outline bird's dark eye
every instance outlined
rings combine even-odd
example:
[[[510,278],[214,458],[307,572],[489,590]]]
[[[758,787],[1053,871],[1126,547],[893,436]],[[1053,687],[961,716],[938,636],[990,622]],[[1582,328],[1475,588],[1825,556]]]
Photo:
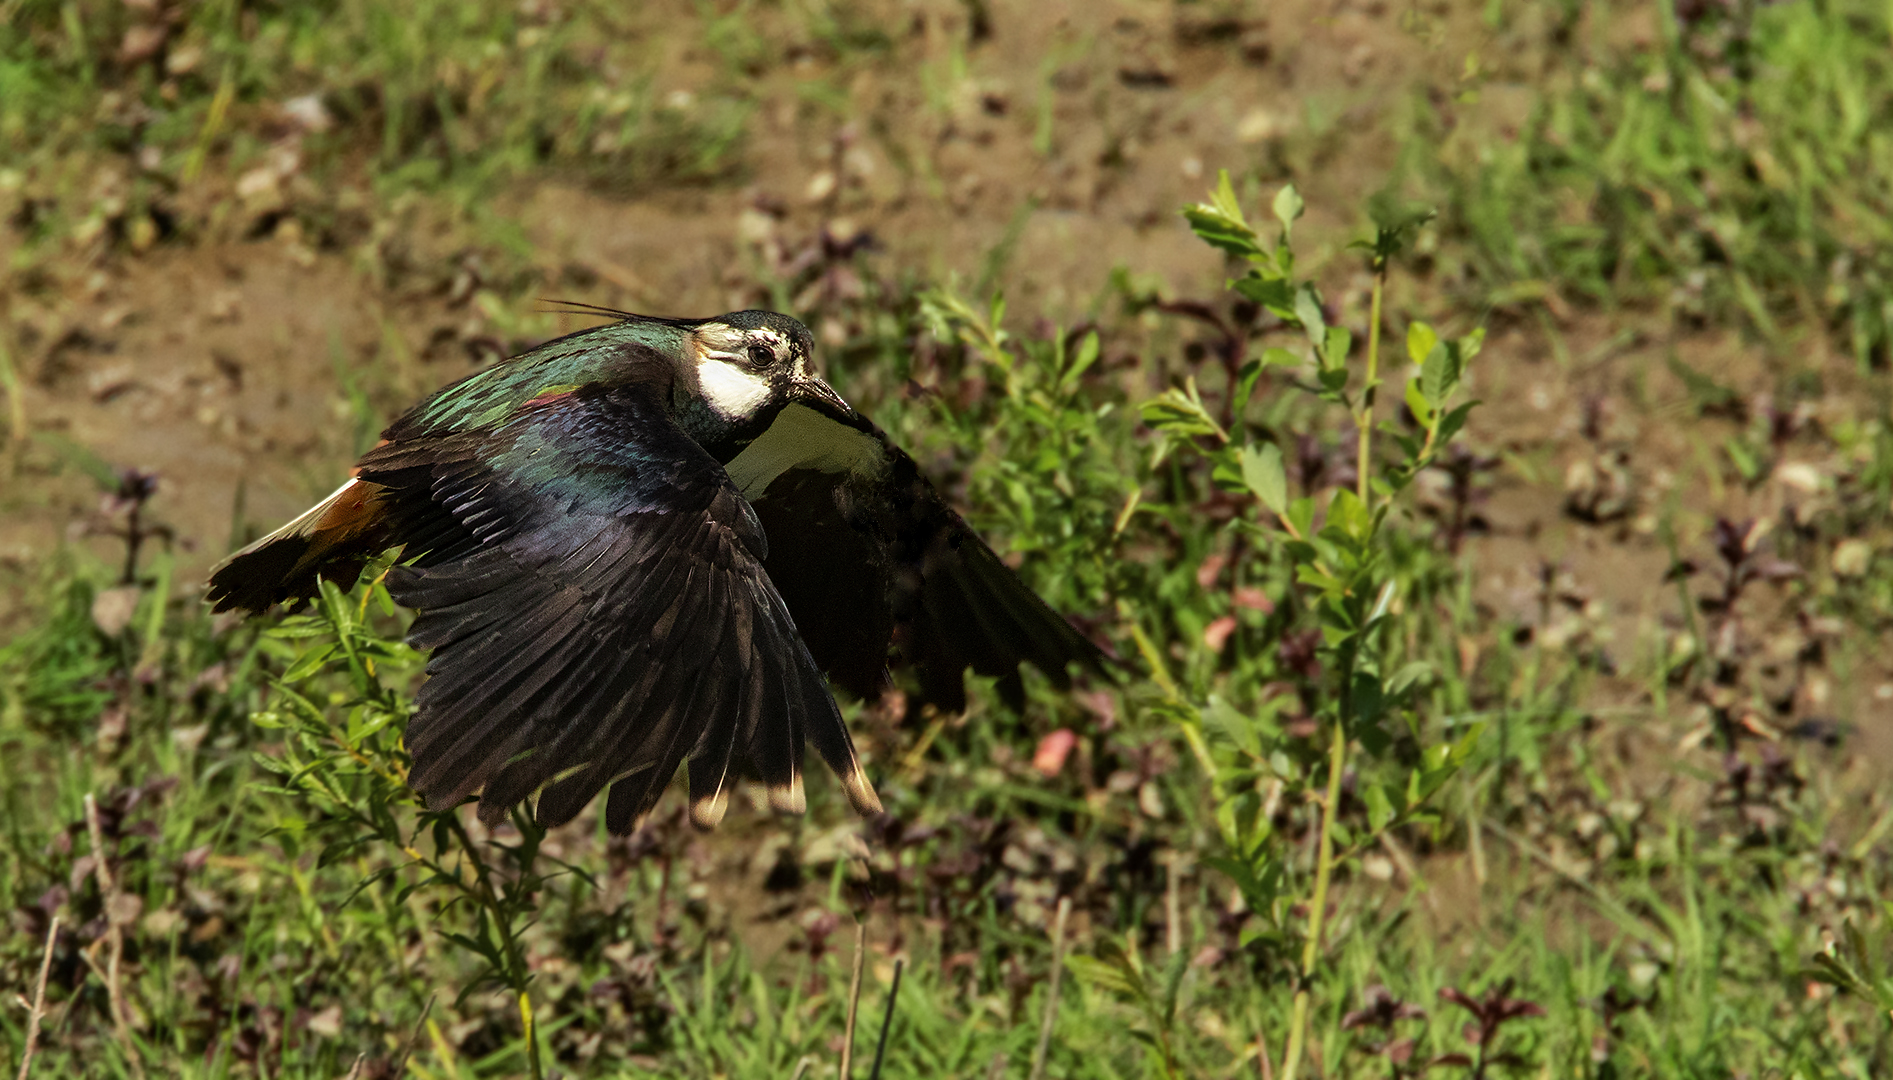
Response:
[[[762,368],[771,365],[775,360],[775,355],[769,347],[759,344],[752,344],[747,347],[747,353],[749,360],[755,367]]]

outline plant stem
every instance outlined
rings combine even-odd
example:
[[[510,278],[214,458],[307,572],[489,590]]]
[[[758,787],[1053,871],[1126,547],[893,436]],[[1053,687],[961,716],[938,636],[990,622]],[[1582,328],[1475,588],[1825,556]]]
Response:
[[[1039,1080],[1043,1077],[1057,1013],[1064,963],[1066,926],[1071,906],[1070,896],[1062,896],[1057,906],[1054,919],[1052,964],[1048,994],[1029,1080]]]
[[[905,959],[896,959],[893,971],[893,979],[874,1058],[871,1067],[869,1080],[880,1080],[886,1047],[902,977]]]
[[[1356,416],[1358,435],[1357,466],[1357,495],[1363,504],[1370,506],[1370,468],[1373,413],[1375,398],[1382,304],[1386,272],[1386,260],[1377,258],[1374,266],[1375,273],[1371,296],[1369,332],[1365,378],[1360,409]]]
[[[1309,928],[1302,959],[1302,984],[1295,997],[1289,1039],[1281,1075],[1284,1080],[1293,1080],[1297,1073],[1304,1046],[1310,995],[1308,984],[1319,956],[1329,886],[1334,865],[1333,834],[1347,752],[1346,708],[1335,718],[1330,756],[1330,769],[1319,834],[1316,880],[1308,917]]]
[[[118,917],[120,891],[105,851],[100,817],[94,795],[87,793],[83,802],[94,862],[94,870],[105,911],[107,956],[106,967],[99,973],[106,986],[110,1011],[116,1037],[125,1056],[130,1074],[137,1080],[143,1080],[146,1074],[132,1031],[129,1007],[124,999],[121,977],[123,953],[123,926]]]
[[[536,1031],[536,1021],[530,1002],[528,987],[529,977],[512,928],[510,914],[506,912],[493,886],[489,870],[461,820],[457,809],[447,813],[450,828],[475,870],[478,889],[465,889],[490,914],[495,933],[500,937],[508,970],[504,973],[510,988],[516,993],[523,1023],[529,1069],[532,1080],[542,1080],[543,1071]]]
[[[844,1043],[838,1073],[839,1080],[851,1080],[851,1071],[856,1023],[864,970],[867,928],[865,918],[857,923],[853,963],[847,1011],[845,1017]]]
[[[51,921],[30,1007],[23,1051],[17,1080],[28,1080],[45,1011],[45,993],[60,925],[60,919],[56,914]]]
[[[1347,647],[1340,685],[1340,706],[1334,718],[1328,780],[1318,839],[1316,879],[1308,916],[1308,930],[1301,964],[1301,986],[1294,997],[1289,1036],[1281,1074],[1282,1080],[1295,1080],[1304,1051],[1311,996],[1309,987],[1319,958],[1329,888],[1335,861],[1333,837],[1348,749],[1348,718],[1353,715],[1352,685],[1359,655],[1360,642]],[[1357,467],[1357,497],[1371,510],[1370,465],[1381,317],[1387,266],[1385,257],[1375,257],[1365,377],[1360,408],[1355,415],[1358,434]]]

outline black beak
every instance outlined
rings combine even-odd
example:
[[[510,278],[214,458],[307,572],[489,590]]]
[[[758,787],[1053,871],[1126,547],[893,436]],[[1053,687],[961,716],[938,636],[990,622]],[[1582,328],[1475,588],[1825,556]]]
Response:
[[[818,411],[835,414],[837,419],[846,419],[855,416],[854,408],[821,378],[811,375],[796,380],[794,387],[794,398],[800,402],[816,407]]]

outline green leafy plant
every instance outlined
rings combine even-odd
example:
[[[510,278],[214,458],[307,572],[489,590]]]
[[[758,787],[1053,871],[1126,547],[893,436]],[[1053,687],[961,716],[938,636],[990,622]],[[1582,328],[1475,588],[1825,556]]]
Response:
[[[1109,572],[1105,558],[1135,503],[1136,494],[1114,444],[1121,442],[1126,415],[1113,400],[1097,401],[1085,383],[1101,356],[1100,335],[1094,330],[1037,337],[1019,337],[1004,329],[1005,301],[996,295],[983,312],[950,289],[934,289],[919,295],[919,320],[936,340],[955,344],[1003,391],[992,410],[935,410],[961,445],[981,448],[971,468],[975,502],[998,516],[1014,550],[1051,561],[1071,575],[1067,595],[1076,597],[1100,592],[1101,576]]]
[[[1084,984],[1131,1008],[1141,1024],[1131,1033],[1145,1045],[1166,1078],[1180,1075],[1176,1030],[1179,998],[1188,958],[1181,950],[1171,953],[1162,967],[1153,971],[1139,954],[1134,940],[1123,943],[1109,937],[1099,943],[1094,956],[1069,955],[1064,963]]]
[[[1559,293],[1611,307],[1638,296],[1659,301],[1685,327],[1717,318],[1745,323],[1766,340],[1781,342],[1795,324],[1821,336],[1820,348],[1851,357],[1861,369],[1885,366],[1893,352],[1893,306],[1885,301],[1893,269],[1883,194],[1893,166],[1884,149],[1883,122],[1893,96],[1886,50],[1893,14],[1873,0],[1817,4],[1673,5],[1650,13],[1654,32],[1632,47],[1600,50],[1582,39],[1547,54],[1569,89],[1536,96],[1521,132],[1495,149],[1469,152],[1481,128],[1451,122],[1446,94],[1415,118],[1441,146],[1414,159],[1436,177],[1449,234],[1468,238],[1491,301],[1558,304]],[[1570,20],[1613,21],[1629,15],[1631,4],[1569,6]]]
[[[1480,733],[1476,727],[1455,741],[1426,743],[1413,708],[1435,673],[1425,661],[1399,662],[1398,638],[1388,633],[1399,583],[1393,564],[1390,516],[1413,481],[1460,432],[1474,403],[1455,401],[1483,333],[1445,341],[1425,322],[1410,326],[1406,349],[1415,369],[1404,389],[1411,430],[1375,418],[1379,386],[1381,304],[1389,265],[1425,215],[1407,211],[1380,214],[1372,241],[1363,244],[1375,278],[1363,361],[1354,363],[1351,332],[1328,321],[1317,285],[1297,278],[1290,234],[1304,204],[1293,186],[1282,188],[1271,204],[1280,232],[1270,243],[1247,221],[1226,173],[1209,201],[1184,211],[1197,235],[1245,267],[1229,286],[1305,337],[1313,380],[1301,388],[1325,405],[1343,411],[1356,427],[1356,485],[1291,497],[1281,449],[1239,423],[1229,431],[1214,419],[1192,381],[1145,405],[1144,420],[1165,439],[1159,454],[1182,448],[1206,454],[1219,485],[1252,496],[1260,521],[1244,524],[1259,543],[1276,544],[1292,565],[1298,601],[1316,630],[1328,668],[1318,685],[1319,721],[1328,741],[1326,760],[1297,760],[1282,729],[1266,716],[1247,716],[1223,701],[1185,702],[1172,689],[1170,706],[1212,781],[1225,853],[1211,862],[1235,882],[1264,924],[1247,934],[1250,941],[1268,938],[1280,948],[1299,936],[1298,984],[1281,1075],[1295,1077],[1304,1050],[1309,1003],[1323,948],[1323,931],[1335,869],[1390,828],[1429,818],[1428,803],[1470,754]],[[1290,894],[1289,854],[1264,812],[1271,780],[1318,801],[1321,808],[1313,883],[1300,897],[1307,909],[1306,925],[1292,933],[1283,900]],[[1357,742],[1372,761],[1387,757],[1395,742],[1396,728],[1422,748],[1398,782],[1364,778],[1365,829],[1351,829],[1338,817],[1351,748]],[[1264,367],[1302,368],[1303,355],[1274,345],[1239,370],[1233,413],[1240,421]],[[1374,454],[1374,434],[1385,433],[1399,453],[1383,463]],[[1139,639],[1147,660],[1160,671],[1164,663],[1148,641]],[[1205,731],[1215,731],[1224,747],[1212,750]]]
[[[1871,1004],[1893,1022],[1893,971],[1888,970],[1885,958],[1887,954],[1884,930],[1878,935],[1882,940],[1872,941],[1856,922],[1849,920],[1811,961],[1808,977],[1853,995]],[[1884,913],[1893,917],[1893,906],[1882,901]]]
[[[334,864],[372,846],[405,856],[405,862],[386,865],[361,881],[357,891],[383,879],[406,877],[396,902],[420,890],[432,890],[472,909],[470,928],[441,930],[442,937],[481,961],[481,975],[459,988],[460,1000],[490,981],[499,983],[516,998],[521,1022],[523,1053],[534,1080],[544,1074],[531,994],[533,975],[520,945],[523,928],[537,916],[535,897],[547,880],[538,871],[542,833],[526,812],[513,812],[519,842],[475,841],[456,808],[427,812],[407,783],[407,757],[400,741],[409,712],[407,684],[418,666],[412,649],[377,632],[368,616],[371,602],[391,616],[395,607],[379,577],[352,596],[326,580],[311,612],[287,618],[264,635],[294,659],[274,683],[270,705],[253,717],[256,725],[282,733],[281,753],[255,755],[255,763],[278,778],[267,790],[307,808],[309,817],[285,816],[279,827],[320,842],[318,865]],[[312,679],[327,670],[341,675],[343,688],[321,703],[311,695]]]

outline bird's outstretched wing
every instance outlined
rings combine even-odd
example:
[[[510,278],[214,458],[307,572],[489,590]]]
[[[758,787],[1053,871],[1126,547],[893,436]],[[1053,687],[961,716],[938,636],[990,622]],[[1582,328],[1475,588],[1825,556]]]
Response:
[[[1107,656],[1034,593],[944,500],[912,459],[860,413],[796,404],[786,408],[769,430],[729,463],[730,476],[753,505],[772,542],[766,567],[792,611],[815,658],[835,682],[859,697],[874,697],[886,683],[891,646],[895,660],[914,669],[921,693],[909,702],[956,712],[965,709],[964,671],[997,678],[1001,696],[1016,709],[1024,700],[1020,664],[1029,661],[1062,688],[1070,685],[1069,667],[1103,675]]]
[[[418,610],[409,643],[433,651],[406,738],[414,764],[410,780],[434,807],[449,806],[484,787],[479,817],[491,823],[538,790],[537,819],[548,827],[568,821],[609,784],[606,821],[614,833],[630,830],[687,760],[693,820],[707,828],[721,819],[733,778],[747,773],[765,782],[777,809],[802,808],[801,751],[805,736],[841,778],[858,811],[879,812],[837,708],[762,563],[768,544],[756,517],[715,459],[677,428],[651,386],[587,386],[542,396],[493,427],[466,432],[390,429],[390,441],[363,457],[359,478],[426,499],[456,523],[461,539],[390,573],[387,582],[395,601]]]

